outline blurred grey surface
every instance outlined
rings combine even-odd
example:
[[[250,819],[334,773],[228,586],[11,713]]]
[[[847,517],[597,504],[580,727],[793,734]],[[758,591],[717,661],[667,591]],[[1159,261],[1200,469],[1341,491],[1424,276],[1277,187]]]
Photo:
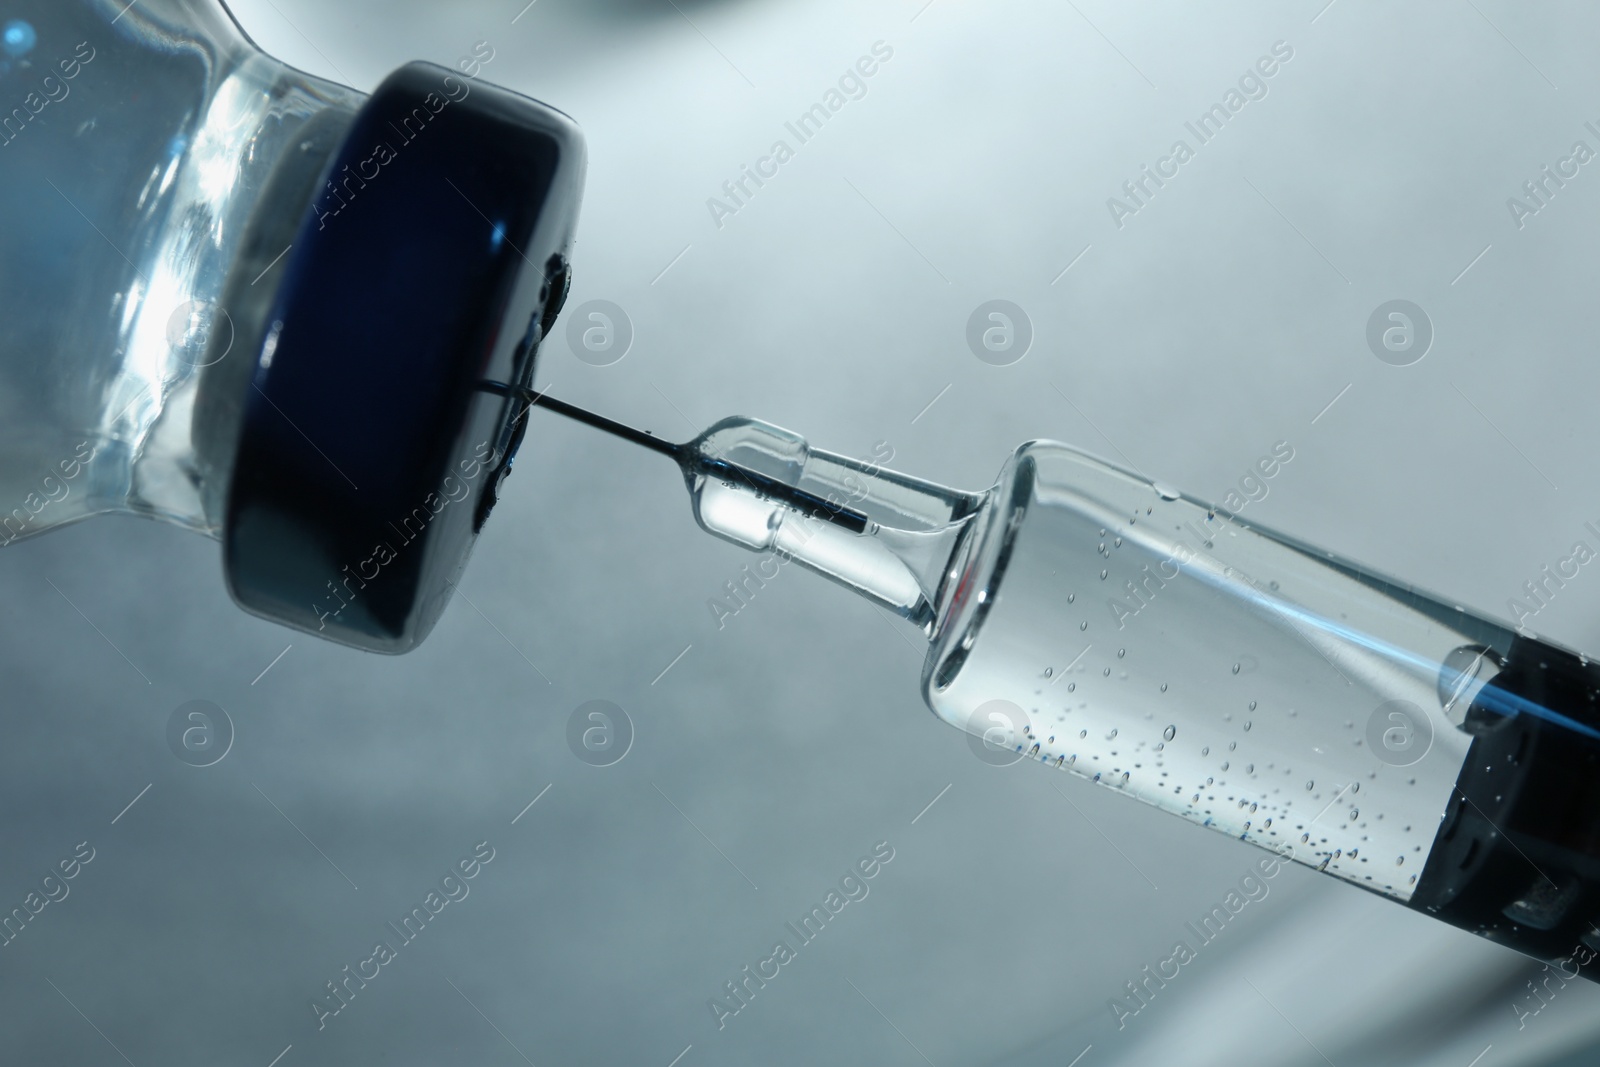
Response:
[[[1528,1014],[1536,963],[1297,867],[1120,1029],[1109,1007],[1261,854],[1041,767],[988,767],[920,704],[918,634],[815,578],[786,570],[720,629],[706,602],[752,558],[699,532],[671,464],[578,426],[536,414],[517,468],[450,612],[421,651],[396,660],[345,651],[246,617],[227,601],[215,544],[135,519],[100,519],[0,552],[8,687],[1,888],[8,909],[85,839],[96,858],[0,957],[0,1010],[8,1061],[155,1064],[1005,1064],[1534,1065],[1592,1062],[1600,991],[1573,983]],[[746,0],[474,2],[239,0],[234,12],[266,51],[364,90],[414,57],[452,63],[482,39],[496,50],[483,76],[567,110],[589,136],[590,172],[569,310],[596,299],[623,307],[636,334],[625,359],[600,368],[574,358],[561,328],[543,350],[539,383],[561,397],[681,440],[726,413],[753,414],[854,456],[887,439],[898,469],[977,490],[1022,439],[1060,438],[1218,500],[1280,439],[1297,453],[1249,516],[1496,615],[1599,514],[1594,464],[1593,255],[1600,181],[1586,165],[1519,227],[1506,202],[1600,125],[1599,14],[1580,3],[1177,3]],[[881,840],[895,851],[869,888],[720,1029],[708,1005]],[[496,851],[469,889],[319,1030],[311,1004],[482,840]],[[1280,40],[1294,50],[1255,98],[1119,226],[1107,205]],[[165,735],[172,709],[198,698],[227,708],[237,735],[224,760],[199,769],[174,759]],[[578,761],[565,740],[572,710],[597,698],[623,707],[636,731],[626,758],[605,768]],[[967,316],[991,298],[1021,305],[1036,334],[1024,360],[997,368],[967,350]],[[1420,304],[1435,332],[1425,359],[1396,368],[1368,350],[1367,318],[1393,298]],[[1579,577],[1537,617],[1538,632],[1579,649],[1600,650],[1600,579]],[[881,40],[894,54],[804,145],[785,130]],[[719,224],[707,203],[782,138],[795,154]]]

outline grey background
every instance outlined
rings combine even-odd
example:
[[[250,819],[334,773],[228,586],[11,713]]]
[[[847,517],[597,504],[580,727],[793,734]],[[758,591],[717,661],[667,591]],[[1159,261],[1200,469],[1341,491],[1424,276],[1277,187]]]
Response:
[[[696,529],[670,464],[551,417],[535,420],[515,476],[451,610],[420,652],[390,660],[329,647],[242,615],[226,600],[215,544],[138,520],[106,517],[0,553],[8,692],[0,901],[7,910],[82,839],[97,857],[0,958],[0,1026],[19,1061],[153,1064],[516,1063],[763,1064],[1356,1064],[1575,1064],[1600,1033],[1596,989],[1570,985],[1519,1031],[1513,1005],[1538,967],[1508,952],[1297,867],[1119,1032],[1106,1003],[1229,889],[1261,853],[1035,766],[987,767],[919,702],[917,634],[822,582],[787,570],[719,632],[705,603],[752,558]],[[608,368],[580,363],[558,335],[543,351],[541,386],[673,438],[733,412],[759,416],[855,456],[888,439],[898,468],[976,490],[1024,438],[1068,440],[1218,500],[1279,439],[1297,453],[1249,516],[1493,613],[1600,517],[1594,464],[1591,267],[1600,188],[1592,163],[1519,231],[1504,203],[1600,118],[1592,8],[1489,0],[1432,3],[1006,4],[541,0],[451,4],[247,0],[236,15],[263,47],[299,67],[364,88],[413,57],[452,63],[483,38],[498,52],[484,76],[562,107],[584,126],[592,154],[571,306],[603,298],[625,307],[638,334],[628,357]],[[498,851],[471,888],[320,1033],[308,1002],[479,840]],[[880,839],[897,851],[870,888],[720,1032],[705,1004]],[[1105,204],[1278,39],[1295,55],[1213,142],[1119,230]],[[720,230],[704,204],[879,39],[895,57]],[[238,730],[232,752],[209,769],[185,766],[165,746],[167,716],[191,698],[221,703]],[[1024,307],[1036,332],[1029,356],[1008,368],[979,362],[963,340],[971,309],[996,297]],[[626,760],[595,769],[567,750],[567,715],[591,698],[622,705],[637,730]],[[1392,368],[1365,347],[1367,315],[1395,297],[1421,304],[1437,334],[1425,360]],[[1600,580],[1584,571],[1537,620],[1538,630],[1576,648],[1600,649]]]

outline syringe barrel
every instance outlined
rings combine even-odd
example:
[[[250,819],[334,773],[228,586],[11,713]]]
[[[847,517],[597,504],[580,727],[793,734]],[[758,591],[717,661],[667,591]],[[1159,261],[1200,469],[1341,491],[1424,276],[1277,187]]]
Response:
[[[685,471],[700,525],[721,538],[797,561],[923,626],[931,641],[923,682],[926,701],[940,717],[969,732],[978,755],[993,764],[1029,759],[1076,773],[1214,830],[1240,838],[1558,966],[1568,976],[1600,974],[1600,833],[1600,669],[1575,654],[1062,445],[1038,441],[1020,447],[988,494],[963,493],[810,447],[799,436],[755,420],[731,418],[695,440]],[[823,502],[812,515],[796,509],[801,499]]]
[[[1557,958],[1600,919],[1593,875],[1600,836],[1590,832],[1576,851],[1515,802],[1530,779],[1528,735],[1546,756],[1598,768],[1594,673],[1579,658],[1451,604],[1173,492],[1066,446],[1035,442],[1014,453],[956,561],[923,677],[926,701],[941,718],[986,738],[991,759],[1030,758],[1077,772],[1138,799],[1540,955]],[[1575,786],[1548,802],[1581,807],[1592,785]],[[1472,888],[1487,863],[1501,886],[1487,898]],[[1600,822],[1600,802],[1562,816]]]

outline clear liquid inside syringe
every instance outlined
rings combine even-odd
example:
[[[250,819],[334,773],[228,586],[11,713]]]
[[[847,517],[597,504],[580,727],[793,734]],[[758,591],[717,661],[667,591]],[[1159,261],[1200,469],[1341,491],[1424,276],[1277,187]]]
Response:
[[[751,550],[780,553],[920,625],[930,641],[923,696],[938,716],[982,739],[981,752],[1065,769],[1204,826],[1260,846],[1529,953],[1557,959],[1588,937],[1600,952],[1600,673],[1583,658],[1285,537],[1249,524],[1066,446],[1036,441],[1018,449],[988,493],[963,493],[815,449],[796,435],[753,419],[728,419],[681,446],[621,426],[622,435],[675,458],[685,474],[698,521],[706,530]],[[618,424],[545,398],[552,409],[614,432]]]

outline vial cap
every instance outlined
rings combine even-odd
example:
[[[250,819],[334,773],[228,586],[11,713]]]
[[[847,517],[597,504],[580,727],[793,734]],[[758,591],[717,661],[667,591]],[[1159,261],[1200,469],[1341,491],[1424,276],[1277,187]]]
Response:
[[[448,602],[525,432],[527,408],[514,387],[531,385],[536,352],[566,294],[566,268],[583,182],[584,144],[575,123],[552,108],[437,65],[415,62],[387,78],[364,104],[335,153],[284,262],[285,270],[253,359],[225,514],[223,541],[227,583],[238,604],[257,615],[345,644],[383,653],[404,653],[424,640]]]

